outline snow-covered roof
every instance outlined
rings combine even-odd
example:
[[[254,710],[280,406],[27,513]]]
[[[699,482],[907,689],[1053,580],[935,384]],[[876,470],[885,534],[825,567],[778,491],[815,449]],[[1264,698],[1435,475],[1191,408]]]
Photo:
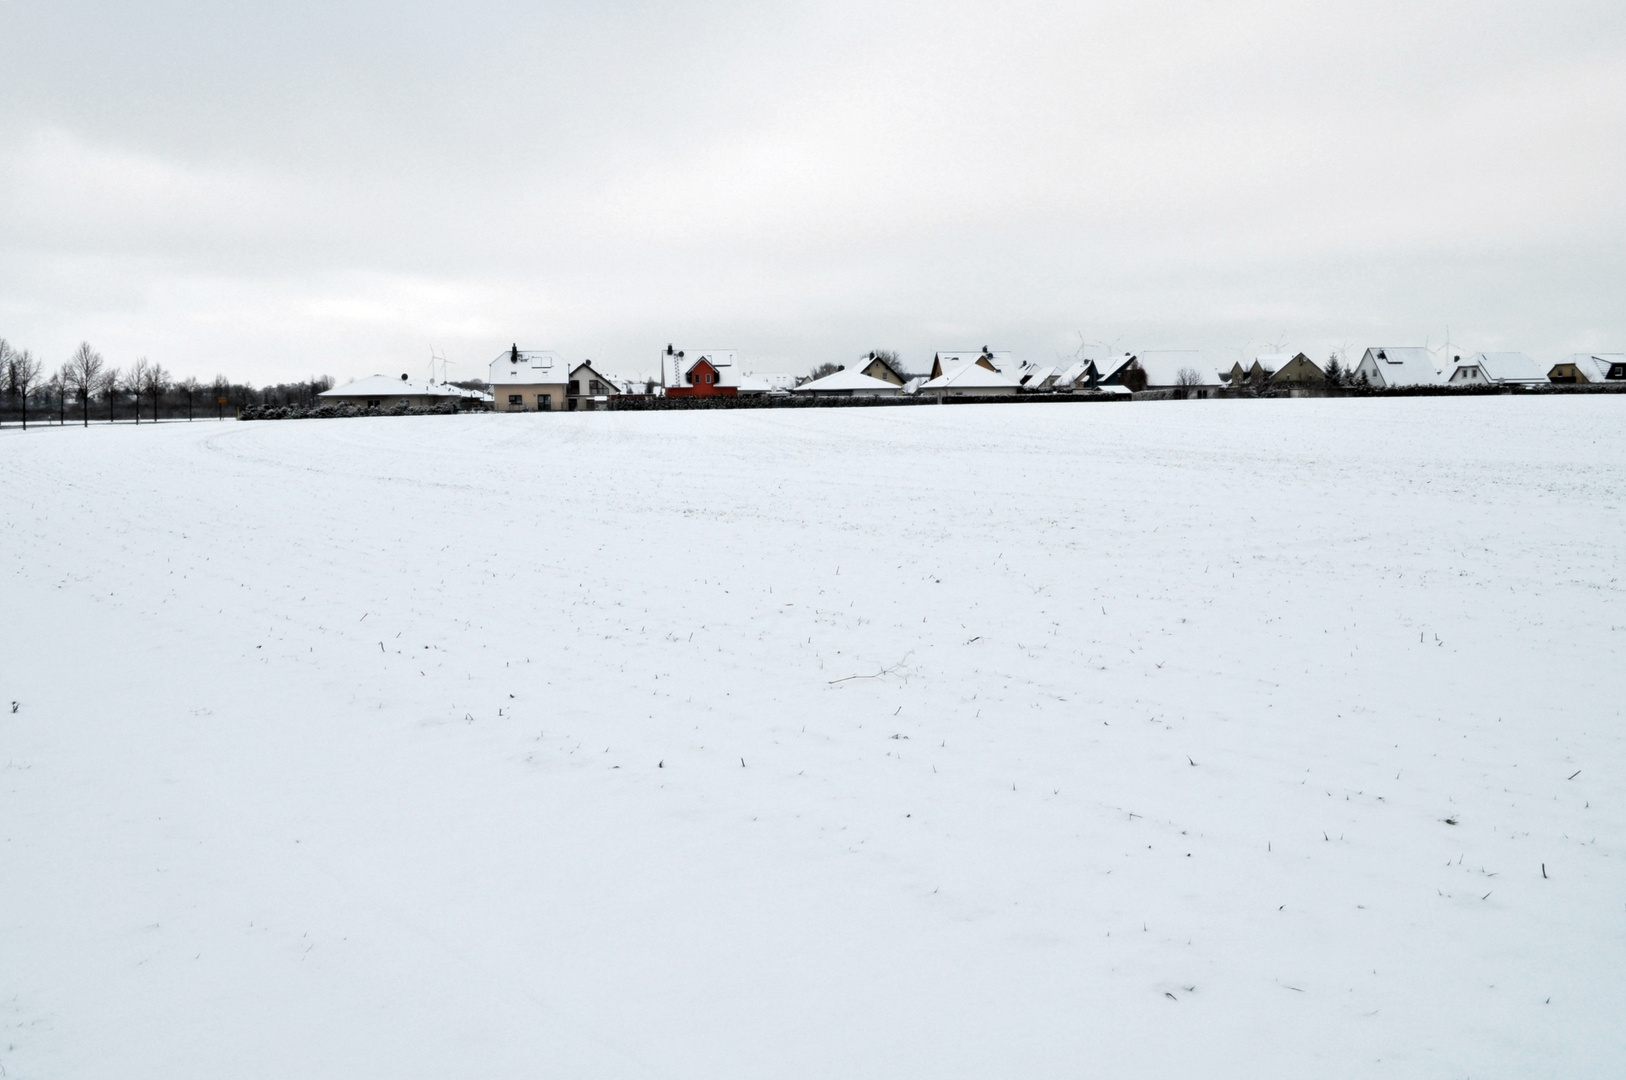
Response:
[[[1057,367],[1052,366],[1035,366],[1024,373],[1023,384],[1027,389],[1042,389],[1059,374]]]
[[[922,383],[919,390],[928,391],[945,389],[1006,388],[1015,389],[1020,386],[1017,380],[998,371],[991,371],[980,365],[972,362],[947,371],[942,376]]]
[[[1013,372],[1018,366],[1009,350],[982,350],[936,352],[933,359],[946,375],[951,368],[975,363],[979,360],[986,359],[996,371],[1007,373]]]
[[[591,361],[583,361],[570,370],[569,377],[574,381],[583,378],[583,371],[587,373],[586,378],[596,378],[603,384],[607,385],[612,393],[622,393],[623,381],[602,373],[592,366]]]
[[[1074,362],[1059,374],[1054,384],[1057,388],[1074,386],[1087,374],[1091,361],[1084,360]]]
[[[1430,353],[1426,348],[1410,347],[1373,347],[1367,349],[1357,370],[1369,367],[1375,371],[1383,386],[1394,387],[1425,385],[1433,385],[1442,381]]]
[[[1126,353],[1109,357],[1102,360],[1092,360],[1088,362],[1094,365],[1099,379],[1106,380],[1118,374],[1135,358],[1133,354]]]
[[[796,377],[790,374],[770,372],[768,373],[744,373],[740,376],[738,388],[741,392],[765,392],[786,391],[794,388],[796,384]]]
[[[1523,352],[1481,352],[1455,362],[1452,372],[1464,367],[1478,366],[1486,378],[1494,382],[1522,382],[1539,383],[1547,381],[1547,369]]]
[[[430,383],[376,374],[324,392],[317,396],[325,398],[373,398],[411,396],[461,398],[471,395],[480,396],[479,391],[470,391],[446,384]]]
[[[1197,350],[1170,350],[1139,353],[1135,357],[1141,369],[1147,373],[1147,387],[1172,387],[1180,385],[1180,373],[1188,370],[1195,373],[1197,380],[1193,385],[1202,386],[1217,386],[1222,385],[1213,366]]]
[[[899,393],[901,388],[896,384],[864,374],[856,369],[842,369],[794,388],[794,393],[850,393],[887,395]]]
[[[522,351],[515,347],[502,353],[490,363],[488,380],[493,386],[510,385],[560,384],[567,382],[567,366],[561,355],[551,351]]]

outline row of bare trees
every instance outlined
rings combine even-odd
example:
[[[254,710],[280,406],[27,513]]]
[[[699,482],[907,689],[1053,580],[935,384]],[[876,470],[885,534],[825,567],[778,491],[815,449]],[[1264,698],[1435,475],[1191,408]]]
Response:
[[[144,411],[153,422],[159,418],[161,406],[168,405],[173,417],[183,400],[188,421],[212,404],[217,418],[248,404],[313,406],[322,391],[332,388],[333,380],[326,376],[260,388],[230,382],[221,374],[206,384],[195,378],[176,379],[162,364],[141,357],[123,369],[111,365],[88,343],[81,343],[59,369],[47,375],[42,362],[27,350],[17,350],[0,337],[0,394],[15,411],[19,405],[23,427],[28,425],[30,404],[43,398],[47,408],[55,404],[58,423],[66,423],[70,406],[84,425],[88,427],[95,404],[106,409],[106,420],[116,421],[120,405],[133,404],[134,421],[140,424]]]

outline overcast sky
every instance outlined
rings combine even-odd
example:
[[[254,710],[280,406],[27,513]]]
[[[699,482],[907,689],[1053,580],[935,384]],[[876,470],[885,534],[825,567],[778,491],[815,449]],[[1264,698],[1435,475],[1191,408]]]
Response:
[[[660,348],[738,348],[756,369],[795,371],[889,347],[920,371],[934,349],[993,347],[1048,361],[1086,342],[1117,349],[1202,348],[1219,365],[1280,345],[1320,356],[1339,346],[1443,344],[1448,326],[1454,351],[1516,348],[1548,361],[1576,349],[1626,350],[1626,3],[1431,2],[797,3],[76,3],[0,3],[0,335],[58,364],[84,338],[118,365],[143,354],[179,372],[270,382],[311,374],[425,373],[432,347],[454,361],[453,377],[476,375],[509,342],[595,360],[618,374],[653,371]]]

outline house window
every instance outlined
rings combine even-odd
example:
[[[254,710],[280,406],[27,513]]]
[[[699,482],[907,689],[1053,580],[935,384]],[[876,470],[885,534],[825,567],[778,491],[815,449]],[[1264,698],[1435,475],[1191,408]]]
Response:
[[[508,404],[511,406],[523,406],[523,395],[517,394],[510,394],[508,397]]]
[[[537,407],[538,411],[547,411],[551,410],[551,394],[537,394]]]
[[[581,392],[581,385],[580,380],[571,380],[569,387],[569,393],[573,395],[579,395]]]
[[[589,385],[590,393],[596,395],[602,393],[602,385],[599,380],[589,380]]]
[[[381,399],[369,399],[366,405],[370,408],[377,408],[381,407]]]

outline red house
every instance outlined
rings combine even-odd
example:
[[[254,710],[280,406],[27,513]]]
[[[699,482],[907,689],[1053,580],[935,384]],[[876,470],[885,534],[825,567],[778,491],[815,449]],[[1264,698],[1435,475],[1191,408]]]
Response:
[[[713,351],[698,355],[692,362],[685,362],[684,354],[668,346],[662,365],[666,397],[736,396],[738,391],[737,369],[732,351]]]

